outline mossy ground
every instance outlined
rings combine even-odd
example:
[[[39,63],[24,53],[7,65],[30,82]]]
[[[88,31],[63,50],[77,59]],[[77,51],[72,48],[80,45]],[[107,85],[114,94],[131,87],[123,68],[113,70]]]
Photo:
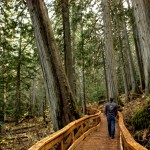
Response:
[[[149,149],[150,148],[148,144],[148,137],[150,134],[150,96],[145,97],[141,95],[141,97],[134,100],[128,103],[124,106],[123,111],[124,121],[127,127],[136,141],[138,142]]]

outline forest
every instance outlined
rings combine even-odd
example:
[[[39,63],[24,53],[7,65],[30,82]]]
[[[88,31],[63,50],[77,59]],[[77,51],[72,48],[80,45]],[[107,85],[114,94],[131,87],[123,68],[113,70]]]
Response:
[[[100,104],[104,104],[110,98],[114,98],[116,103],[123,109],[123,114],[127,125],[132,132],[135,139],[146,147],[150,148],[150,142],[147,146],[147,136],[150,135],[150,39],[150,0],[66,0],[1,0],[0,3],[0,96],[0,150],[9,149],[26,149],[42,138],[62,128],[71,122],[87,114],[89,107],[96,107]],[[146,141],[141,140],[144,134],[146,135]],[[20,146],[23,141],[25,143]]]

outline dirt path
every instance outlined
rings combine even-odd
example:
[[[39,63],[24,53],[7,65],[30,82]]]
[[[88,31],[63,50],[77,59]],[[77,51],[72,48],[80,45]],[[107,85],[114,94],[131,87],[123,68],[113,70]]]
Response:
[[[116,128],[115,137],[116,138],[112,139],[108,136],[107,125],[106,118],[104,114],[101,114],[101,122],[100,126],[97,131],[95,131],[88,135],[75,149],[76,150],[120,150],[120,144],[119,146],[120,139],[118,123],[116,124]]]

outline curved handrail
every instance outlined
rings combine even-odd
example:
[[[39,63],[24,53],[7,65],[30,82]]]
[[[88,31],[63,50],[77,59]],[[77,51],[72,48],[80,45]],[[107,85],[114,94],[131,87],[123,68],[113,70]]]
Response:
[[[99,113],[93,115],[87,116],[84,117],[74,121],[70,123],[66,126],[60,130],[54,133],[38,142],[28,149],[29,150],[47,150],[53,147],[58,146],[59,146],[61,150],[65,150],[69,148],[74,142],[76,142],[79,137],[90,129],[96,127],[100,122],[100,116],[101,112],[97,112]]]
[[[147,150],[147,149],[135,141],[129,132],[124,124],[123,117],[121,113],[122,112],[118,112],[119,120],[119,124],[121,136],[121,141],[123,149],[128,150]]]

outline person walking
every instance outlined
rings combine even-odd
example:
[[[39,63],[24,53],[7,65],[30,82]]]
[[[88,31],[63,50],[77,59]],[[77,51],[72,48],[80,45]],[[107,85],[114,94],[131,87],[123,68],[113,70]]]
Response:
[[[117,105],[113,102],[113,98],[110,98],[109,103],[108,101],[105,105],[105,113],[107,117],[108,132],[110,137],[113,139],[114,139],[115,131],[115,125],[117,113]]]

